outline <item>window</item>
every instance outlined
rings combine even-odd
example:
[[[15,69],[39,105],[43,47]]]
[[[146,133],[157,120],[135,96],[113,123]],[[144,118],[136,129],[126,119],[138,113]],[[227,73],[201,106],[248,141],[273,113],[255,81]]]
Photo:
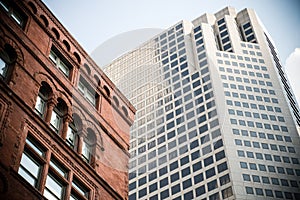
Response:
[[[167,190],[162,191],[160,194],[161,199],[167,199],[165,198],[169,197],[169,189],[165,189]]]
[[[174,170],[174,169],[178,168],[178,162],[176,161],[170,164],[170,171]]]
[[[259,176],[255,175],[252,175],[253,182],[260,182],[260,180]]]
[[[21,12],[17,9],[10,6],[10,5],[3,1],[0,1],[0,7],[2,7],[7,13],[20,27],[24,27],[26,22],[26,16]]]
[[[249,194],[254,194],[253,189],[252,187],[246,187],[246,193]]]
[[[222,191],[222,195],[223,199],[227,198],[233,195],[233,192],[231,187],[229,187],[223,190]]]
[[[271,180],[272,184],[277,185],[279,185],[279,180],[276,178],[271,178]]]
[[[43,118],[46,112],[46,106],[48,99],[50,96],[51,92],[52,92],[50,87],[47,83],[43,82],[42,81],[42,85],[39,90],[38,96],[36,102],[35,108],[35,112],[42,118]]]
[[[62,199],[62,197],[64,193],[64,187],[62,183],[56,178],[51,174],[48,174],[47,177],[45,186],[44,195],[46,197],[49,199]]]
[[[245,181],[251,181],[250,176],[251,175],[246,174],[242,174],[244,182]]]
[[[266,184],[270,184],[270,182],[269,177],[262,176],[262,182]]]
[[[161,180],[160,181],[160,188],[164,187],[164,186],[168,185],[168,177],[165,178]]]
[[[245,155],[244,151],[240,150],[237,151],[239,157],[245,157]]]
[[[38,115],[40,115],[40,117],[44,117],[43,116],[45,112],[46,100],[47,99],[46,97],[41,94],[43,93],[39,93],[39,95],[38,95],[35,107],[35,110]]]
[[[149,193],[153,192],[157,190],[157,183],[154,183],[150,185],[149,188]]]
[[[58,133],[59,130],[61,125],[62,117],[61,113],[58,112],[60,111],[56,109],[54,110],[53,111],[51,117],[50,123],[53,130]]]
[[[40,156],[44,157],[44,152],[32,139],[27,137],[25,147],[22,156],[19,169],[18,172],[22,177],[34,187],[37,188],[39,183],[40,175],[41,170],[43,165],[42,162],[42,158],[40,158]]]
[[[225,161],[224,163],[222,163],[217,166],[218,172],[219,173],[220,173],[228,169],[227,164]]]
[[[70,200],[79,200],[83,198],[81,197],[89,198],[89,192],[90,192],[88,188],[86,187],[80,182],[75,178],[74,180],[73,178],[72,185],[72,189],[71,193]]]
[[[195,176],[194,177],[194,183],[196,184],[204,180],[203,175],[203,173],[202,173],[200,174],[199,174]]]
[[[208,183],[207,184],[208,191],[210,191],[218,187],[217,182],[218,181],[214,180]]]
[[[68,127],[66,139],[66,143],[73,149],[75,149],[77,133],[78,129],[78,127],[76,127],[74,120],[69,124],[69,126]]]
[[[5,77],[7,72],[8,66],[6,59],[5,61],[4,58],[3,59],[4,55],[1,55],[0,60],[0,75],[4,77]]]
[[[67,178],[68,176],[68,172],[56,159],[52,157],[50,161],[50,164],[48,174],[46,178],[46,180],[44,192],[44,196],[48,198],[49,199],[63,199],[64,193],[65,195],[65,190],[68,182]]]
[[[86,162],[90,163],[92,158],[93,150],[93,144],[97,143],[96,142],[96,138],[95,135],[92,130],[88,129],[88,133],[86,138],[84,138],[84,140],[82,144],[82,157]]]
[[[206,173],[206,179],[207,179],[215,175],[216,173],[215,172],[215,168],[214,167],[212,168],[207,170]]]
[[[16,61],[17,57],[17,55],[13,47],[12,48],[9,44],[5,44],[3,49],[4,50],[0,51],[0,78],[7,79],[11,72],[11,65]]]
[[[263,196],[264,194],[263,195],[263,190],[260,188],[255,188],[255,191],[257,195]]]
[[[273,191],[269,189],[265,189],[266,196],[270,197],[274,197],[273,192]]]
[[[78,85],[78,88],[79,90],[86,99],[94,106],[96,105],[96,102],[97,94],[94,90],[87,82],[83,77],[80,77]]]
[[[249,168],[247,166],[247,163],[245,162],[240,162],[240,167],[245,169]]]
[[[175,174],[171,175],[171,182],[175,182],[175,181],[179,180],[179,174],[177,171]]]
[[[69,77],[70,73],[70,69],[71,69],[70,65],[63,56],[62,56],[58,53],[58,49],[57,51],[53,46],[52,49],[51,49],[49,57],[50,59],[61,72],[67,77]]]
[[[250,169],[255,170],[257,170],[257,167],[255,163],[249,163],[249,165]]]
[[[58,99],[58,103],[54,109],[53,109],[50,121],[50,125],[53,130],[57,133],[59,133],[60,129],[61,129],[63,120],[63,116],[66,114],[67,110],[67,106],[65,102],[61,99]]]
[[[171,188],[172,195],[176,194],[176,193],[180,192],[180,184],[178,184],[174,186]]]
[[[266,171],[266,166],[262,164],[258,164],[260,172],[261,171]]]
[[[230,179],[229,174],[227,174],[225,175],[220,177],[219,180],[221,186],[226,184],[230,182]]]

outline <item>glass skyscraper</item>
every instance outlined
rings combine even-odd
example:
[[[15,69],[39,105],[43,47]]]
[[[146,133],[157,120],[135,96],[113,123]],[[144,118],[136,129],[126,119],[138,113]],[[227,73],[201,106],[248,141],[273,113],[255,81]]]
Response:
[[[191,22],[182,21],[169,28],[132,51],[116,59],[104,70],[137,109],[135,122],[131,129],[129,176],[129,199],[268,199],[300,199],[300,152],[299,127],[300,123],[299,110],[273,43],[267,32],[253,10],[245,9],[237,13],[234,8],[228,7],[214,14],[205,14]]]

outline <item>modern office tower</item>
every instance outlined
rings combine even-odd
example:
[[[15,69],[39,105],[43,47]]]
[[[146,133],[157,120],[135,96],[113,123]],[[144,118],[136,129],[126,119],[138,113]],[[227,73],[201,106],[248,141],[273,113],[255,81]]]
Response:
[[[245,9],[237,13],[233,8],[228,7],[213,15],[208,13],[191,22],[181,21],[134,50],[118,58],[109,65],[104,70],[137,109],[135,122],[131,129],[129,176],[129,199],[269,199],[300,199],[300,167],[299,163],[300,143],[298,129],[300,124],[299,111],[271,39],[253,10]]]
[[[128,199],[128,171],[130,127],[133,122],[135,109],[120,92],[44,4],[38,0],[12,0],[8,1],[0,0],[0,200],[32,200],[53,199],[76,200],[105,200]]]

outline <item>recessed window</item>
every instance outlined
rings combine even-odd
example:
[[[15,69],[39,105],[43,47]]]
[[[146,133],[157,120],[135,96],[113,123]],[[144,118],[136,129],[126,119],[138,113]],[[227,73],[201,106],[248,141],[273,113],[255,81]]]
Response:
[[[42,95],[39,94],[37,98],[36,104],[35,107],[36,112],[42,117],[43,117],[45,110],[46,101],[45,100]]]
[[[0,75],[4,77],[5,77],[7,71],[8,65],[6,61],[5,62],[4,58],[1,57],[3,57],[1,54],[0,61]]]
[[[250,176],[251,175],[246,174],[242,174],[244,182],[245,181],[251,181]]]
[[[63,100],[59,99],[58,98],[58,103],[54,109],[53,109],[50,121],[50,125],[53,130],[57,133],[61,130],[63,121],[63,116],[66,114],[67,110],[67,106],[65,102]]]
[[[78,128],[75,123],[74,120],[70,123],[69,122],[68,131],[67,129],[66,143],[73,149],[75,149],[76,145],[76,143]]]
[[[249,194],[254,194],[253,188],[251,187],[246,187],[245,190],[246,188],[246,193]]]
[[[53,171],[54,170],[60,175],[62,176],[60,177],[64,177],[67,178],[67,170],[62,166],[63,165],[59,163],[56,159],[52,158],[51,157],[50,164],[51,167]]]
[[[84,139],[82,145],[82,150],[81,155],[82,153],[82,157],[86,162],[90,163],[92,160],[92,156],[94,152],[94,146],[96,142],[96,137],[94,132],[90,129],[88,129],[88,131],[87,135]]]
[[[82,184],[82,183],[75,179],[74,179],[72,183],[72,189],[70,198],[71,200],[75,200],[82,199],[82,197],[89,198],[89,189]]]
[[[5,44],[3,49],[4,50],[0,51],[0,78],[7,78],[10,73],[10,66],[16,61],[17,57],[17,55],[14,49],[14,48],[7,44]]]
[[[96,105],[96,102],[97,94],[94,90],[87,82],[84,78],[80,77],[79,83],[78,84],[78,88],[79,90],[86,99],[94,106]]]
[[[22,155],[22,157],[19,170],[18,172],[22,177],[26,179],[26,181],[30,183],[32,186],[37,187],[38,182],[39,178],[40,171],[42,166],[35,158],[28,153],[29,152],[24,151]]]
[[[65,188],[61,181],[57,178],[52,175],[53,174],[48,174],[47,177],[45,186],[44,195],[46,197],[49,199],[62,199],[64,192]]]
[[[50,98],[51,92],[52,92],[50,87],[47,83],[43,82],[42,81],[42,86],[40,87],[38,95],[35,106],[35,112],[42,118],[43,118],[46,112],[46,110],[47,106],[46,106],[49,96]]]
[[[52,128],[57,132],[59,131],[61,125],[62,119],[62,117],[60,113],[59,114],[59,110],[53,110],[51,117],[50,123]]]
[[[24,27],[26,22],[26,17],[22,12],[8,4],[7,2],[1,1],[0,2],[0,7],[2,7],[7,13],[20,27]]]
[[[37,188],[39,183],[40,175],[42,168],[43,165],[39,156],[43,156],[44,155],[44,151],[31,139],[27,138],[26,141],[25,147],[23,152],[18,173],[19,174],[29,183],[33,186]]]
[[[59,51],[54,48],[52,48],[50,52],[49,58],[61,72],[67,77],[69,77],[71,69],[70,65],[63,56],[58,53],[58,52]]]
[[[208,183],[207,184],[208,191],[210,191],[218,187],[217,181],[215,180],[212,181]]]

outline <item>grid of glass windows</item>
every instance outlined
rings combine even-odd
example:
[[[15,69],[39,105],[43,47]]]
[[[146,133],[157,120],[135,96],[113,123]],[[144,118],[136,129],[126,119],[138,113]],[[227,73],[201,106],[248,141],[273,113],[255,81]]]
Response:
[[[206,27],[195,25],[190,32],[184,29],[184,23],[172,27],[162,33],[154,39],[149,41],[140,48],[115,61],[109,70],[113,80],[117,82],[124,81],[120,75],[130,72],[130,81],[127,76],[121,87],[121,91],[128,95],[131,102],[137,107],[136,122],[131,129],[131,140],[130,149],[131,159],[129,172],[130,186],[129,199],[142,198],[156,199],[172,198],[176,199],[191,198],[226,198],[234,194],[229,184],[228,163],[223,146],[225,141],[232,138],[234,143],[232,147],[237,149],[236,156],[241,159],[240,166],[242,175],[241,179],[256,185],[247,186],[245,193],[260,196],[267,196],[275,193],[267,187],[273,184],[271,179],[276,177],[275,173],[286,175],[299,174],[297,152],[290,135],[292,131],[288,123],[289,119],[282,106],[284,102],[280,95],[280,91],[273,88],[277,85],[273,78],[273,71],[269,69],[269,64],[265,63],[264,53],[256,43],[251,23],[243,22],[244,28],[237,31],[246,32],[240,38],[246,37],[248,42],[241,42],[241,54],[233,54],[229,36],[231,25],[231,19],[219,17],[214,26]],[[216,94],[212,79],[218,79],[211,72],[212,68],[208,59],[209,53],[205,47],[209,44],[204,35],[209,27],[217,36],[216,44],[217,48],[216,57],[217,68],[223,86],[226,108],[225,119],[219,120],[217,107],[220,103],[216,97],[223,94]],[[282,178],[272,179],[277,185],[286,187],[295,181],[292,178]],[[229,132],[222,133],[222,126],[225,122],[229,122],[229,127],[233,129],[233,135]],[[193,45],[192,52],[188,48],[186,33]],[[292,164],[292,167],[282,167],[282,164]],[[261,183],[266,183],[266,188],[258,187]],[[237,28],[241,25],[234,19]],[[225,139],[221,139],[220,135],[224,133]],[[195,58],[191,60],[189,52]],[[171,186],[166,190],[166,184]],[[194,189],[189,188],[192,184]]]
[[[53,153],[49,154],[47,153],[50,157],[46,156],[47,149],[36,141],[31,135],[28,135],[26,139],[24,150],[21,157],[20,166],[18,170],[18,174],[24,178],[27,182],[37,189],[43,191],[44,196],[49,199],[70,199],[79,200],[88,199],[90,195],[90,189],[83,184],[79,179],[75,178],[75,173],[71,179],[73,180],[71,192],[67,192],[69,187],[70,187],[69,182],[70,170],[66,167],[55,157]],[[41,182],[45,179],[45,183]]]
[[[162,50],[158,59],[151,62],[161,62],[161,74],[156,74],[156,76],[161,77],[161,84],[155,85],[146,84],[142,90],[137,89],[133,102],[136,103],[138,110],[136,114],[138,118],[132,128],[131,141],[131,148],[130,152],[132,156],[130,163],[130,183],[136,182],[137,174],[139,188],[135,187],[136,183],[131,185],[130,198],[142,198],[149,192],[145,183],[148,182],[151,186],[151,193],[154,193],[154,188],[163,189],[171,182],[177,183],[171,190],[165,190],[159,193],[160,197],[164,198],[171,194],[177,194],[189,188],[193,184],[203,185],[204,183],[197,178],[199,174],[204,175],[208,178],[218,173],[224,173],[227,169],[227,164],[224,162],[225,154],[222,150],[223,146],[223,142],[220,138],[219,122],[215,106],[214,95],[207,65],[205,50],[202,38],[201,27],[197,27],[194,34],[198,48],[198,55],[200,72],[191,72],[188,66],[186,51],[183,44],[185,42],[181,29],[177,30],[174,28],[170,29],[158,37],[154,46]],[[144,176],[148,170],[157,170],[160,175],[147,180]],[[205,163],[216,163],[216,167],[211,168],[203,172],[203,159],[210,158]],[[194,192],[183,193],[182,197],[187,197],[194,196]],[[166,177],[172,171],[171,180]],[[144,78],[147,79],[153,78],[145,74]],[[217,153],[216,157],[212,156],[213,150]],[[151,68],[153,72],[160,69]],[[205,144],[203,148],[199,149],[201,144]],[[181,180],[180,177],[186,177],[186,180]],[[176,160],[180,154],[181,159]],[[198,135],[202,135],[199,141]],[[181,187],[177,182],[181,181]]]

